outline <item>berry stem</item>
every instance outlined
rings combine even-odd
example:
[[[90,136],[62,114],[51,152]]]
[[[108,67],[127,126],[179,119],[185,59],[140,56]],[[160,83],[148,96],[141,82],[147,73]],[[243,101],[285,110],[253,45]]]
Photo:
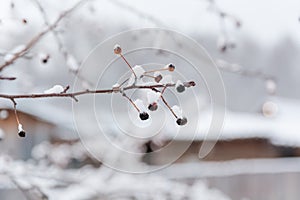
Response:
[[[14,109],[15,116],[18,126],[20,123],[18,116],[16,107],[17,103],[13,100],[11,101],[13,101]]]
[[[126,59],[121,53],[120,55],[121,57],[125,62],[131,70],[135,77],[136,79],[137,77],[137,76],[132,67]]]
[[[167,102],[163,96],[161,96],[161,98],[164,103],[171,112],[176,119],[178,118],[178,117],[170,106]]]
[[[130,97],[128,97],[123,91],[122,95],[129,100],[129,101],[140,114],[140,110],[132,100]]]
[[[160,71],[168,71],[168,68],[160,68],[162,69],[157,69],[144,72],[144,74],[146,74]]]

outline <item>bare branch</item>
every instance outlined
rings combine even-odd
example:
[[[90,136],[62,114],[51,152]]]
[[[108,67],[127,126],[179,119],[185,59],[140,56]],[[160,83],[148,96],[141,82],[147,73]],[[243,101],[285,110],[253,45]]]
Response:
[[[61,21],[63,19],[68,15],[70,14],[84,3],[91,0],[81,0],[72,7],[69,9],[61,13],[58,18],[54,21],[54,23],[50,25],[44,30],[39,33],[35,36],[27,43],[23,49],[13,55],[12,58],[0,65],[0,71],[1,71],[12,64],[18,59],[27,53],[28,49],[29,50],[38,42],[48,33],[53,29],[57,27],[57,26]]]
[[[67,49],[64,45],[63,42],[59,36],[59,32],[57,30],[53,29],[49,30],[52,32],[55,40],[58,46],[59,50],[62,54],[64,58],[66,63],[67,63],[69,58],[71,55]],[[38,0],[33,0],[37,6],[44,20],[45,25],[49,27],[51,26],[45,10]],[[82,76],[81,76],[78,69],[76,70],[68,70],[73,74],[81,81],[86,83],[90,85],[94,85],[89,81],[87,80]],[[76,59],[74,58],[78,66],[80,65],[80,62]]]
[[[136,85],[128,86],[123,88],[115,89],[111,89],[91,90],[86,90],[77,92],[69,93],[52,93],[48,94],[42,93],[32,94],[12,95],[4,94],[0,94],[0,98],[3,98],[8,99],[14,102],[15,102],[16,99],[25,99],[42,98],[61,97],[67,98],[65,97],[75,98],[78,96],[82,95],[91,94],[103,94],[107,93],[108,94],[118,92],[120,92],[133,89],[149,89],[162,88],[167,87],[165,88],[171,87],[175,87],[175,86],[174,82],[173,84],[168,84],[164,85],[164,84],[144,85]],[[193,82],[194,81],[190,81],[188,82],[183,83],[185,84],[189,84]]]

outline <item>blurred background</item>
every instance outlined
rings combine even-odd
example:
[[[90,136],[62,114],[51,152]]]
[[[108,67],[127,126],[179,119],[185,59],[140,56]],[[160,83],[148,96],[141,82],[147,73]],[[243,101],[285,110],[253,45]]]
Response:
[[[208,88],[204,86],[205,80],[214,81],[215,75],[206,74],[203,78],[196,76],[187,62],[174,54],[158,50],[146,50],[127,54],[126,58],[133,65],[149,65],[155,69],[171,62],[175,64],[178,74],[174,74],[175,80],[183,77],[198,83],[194,89],[188,89],[184,96],[176,95],[170,91],[165,95],[171,105],[180,105],[189,121],[185,128],[179,129],[172,122],[168,123],[170,112],[165,109],[160,110],[152,120],[153,128],[136,124],[130,114],[131,104],[118,95],[80,96],[78,104],[71,98],[16,99],[18,116],[26,132],[26,138],[20,138],[13,105],[10,99],[0,98],[0,199],[161,199],[254,200],[299,199],[300,169],[300,126],[298,122],[300,115],[299,68],[300,2],[295,0],[282,1],[276,0],[255,1],[213,0],[162,1],[120,0],[43,0],[8,0],[0,2],[0,94],[27,94],[42,93],[55,85],[70,86],[70,92],[91,89],[106,89],[130,75],[126,64],[113,53],[113,45],[109,46],[112,36],[127,31],[145,28],[159,28],[176,32],[200,44],[204,49],[201,54],[182,40],[174,38],[175,52],[185,52],[194,59],[202,61],[202,66],[196,66],[200,71],[212,66],[217,68],[223,81],[226,97],[225,105],[215,105],[211,99]],[[138,32],[129,40],[117,40],[124,52],[133,47],[145,44],[151,46],[167,44],[163,37],[149,34],[147,30]],[[211,106],[227,108],[221,131],[211,135],[207,132],[211,123]],[[214,148],[203,158],[199,159],[199,150],[206,141],[215,143]],[[124,132],[146,137],[137,141],[124,136]],[[139,155],[135,156],[114,149],[114,145]],[[142,171],[146,169],[150,173],[127,173],[133,170]],[[165,122],[163,129],[156,123]],[[165,151],[159,150],[172,143]],[[131,97],[136,98],[139,94],[132,93]],[[100,78],[102,71],[106,76]],[[109,138],[110,143],[102,138]]]

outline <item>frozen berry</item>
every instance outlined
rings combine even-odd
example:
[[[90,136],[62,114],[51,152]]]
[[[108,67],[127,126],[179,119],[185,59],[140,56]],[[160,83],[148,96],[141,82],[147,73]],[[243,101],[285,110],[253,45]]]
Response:
[[[181,93],[185,91],[185,86],[181,84],[176,87],[177,92]]]
[[[25,19],[26,18],[22,19],[22,22],[25,24],[27,24],[27,20]]]
[[[149,104],[148,108],[150,111],[154,111],[157,110],[158,106],[157,103],[153,102],[155,103]]]
[[[114,53],[117,54],[121,54],[122,53],[122,49],[121,49],[120,45],[116,44],[114,47]]]
[[[45,64],[47,63],[50,57],[49,55],[45,55],[41,58],[41,62]]]
[[[193,81],[189,81],[191,82],[186,82],[185,81],[184,86],[187,87],[195,86],[197,84]]]
[[[168,66],[168,70],[172,72],[175,70],[175,67],[171,62]]]
[[[25,131],[23,130],[22,130],[18,132],[19,137],[25,137],[26,135]]]
[[[157,83],[160,82],[163,77],[161,77],[163,76],[159,74],[159,75],[154,78],[156,79],[154,79]]]
[[[145,112],[143,112],[139,114],[140,119],[143,120],[147,120],[149,118],[149,114]]]
[[[176,121],[177,124],[181,126],[185,125],[186,123],[187,125],[187,118],[183,117],[184,118],[178,118]]]

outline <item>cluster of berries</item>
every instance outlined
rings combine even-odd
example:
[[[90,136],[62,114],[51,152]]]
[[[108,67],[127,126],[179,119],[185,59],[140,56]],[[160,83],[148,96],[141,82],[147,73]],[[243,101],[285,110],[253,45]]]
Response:
[[[159,71],[166,71],[173,72],[175,69],[175,65],[171,63],[167,65],[162,69],[160,69],[149,71],[143,71],[143,72],[142,76],[138,77],[139,78],[145,76],[147,76],[153,78],[156,83],[161,83],[163,87],[164,86],[162,91],[160,91],[154,87],[149,93],[158,93],[159,95],[155,94],[151,94],[153,95],[155,100],[152,99],[148,105],[148,110],[152,111],[156,111],[158,108],[158,99],[161,98],[168,108],[172,113],[176,119],[176,123],[181,126],[187,124],[187,118],[185,117],[178,117],[172,109],[165,100],[163,96],[163,94],[168,84],[171,84],[171,80],[173,78],[168,79],[162,75]],[[175,88],[178,93],[181,93],[185,91],[187,87],[195,86],[195,82],[192,81],[183,83],[183,82],[179,80],[175,83],[177,84],[172,84]],[[121,56],[121,57],[126,63],[129,67],[133,73],[132,76],[138,74],[135,69],[140,66],[131,67],[131,66],[122,54],[122,49],[119,45],[115,45],[114,49],[114,53]],[[137,110],[139,113],[139,117],[141,120],[145,120],[149,119],[149,114],[144,110],[145,111],[140,111],[140,110],[134,103],[134,102],[125,95],[124,94],[122,95],[126,96],[129,100]],[[148,74],[150,73],[154,73],[154,75],[152,76]],[[120,87],[119,83],[117,87]],[[156,100],[155,98],[156,95]]]

